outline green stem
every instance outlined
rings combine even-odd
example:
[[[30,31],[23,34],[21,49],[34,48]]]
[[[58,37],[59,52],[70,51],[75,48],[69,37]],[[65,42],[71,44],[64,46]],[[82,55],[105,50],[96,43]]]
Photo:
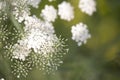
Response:
[[[24,32],[21,25],[16,21],[14,16],[11,14],[10,17],[11,20],[14,25],[17,29],[18,30],[22,33],[24,33]]]
[[[20,25],[18,21],[17,21],[12,13],[12,9],[11,11],[12,7],[11,4],[11,0],[6,0],[6,6],[7,4],[6,8],[6,12],[7,12],[10,19],[13,24],[16,28],[16,29],[22,33],[24,33],[24,30],[22,28],[21,23]]]

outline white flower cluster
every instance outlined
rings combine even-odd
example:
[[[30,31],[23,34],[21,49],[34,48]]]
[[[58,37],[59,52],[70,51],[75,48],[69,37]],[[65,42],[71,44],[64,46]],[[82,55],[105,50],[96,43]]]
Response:
[[[55,33],[54,27],[52,23],[55,22],[56,19],[58,15],[59,15],[61,19],[65,20],[70,21],[74,19],[74,9],[72,5],[69,2],[65,1],[64,1],[58,5],[58,9],[51,5],[45,5],[44,9],[42,9],[40,14],[40,18],[39,18],[36,16],[31,14],[30,7],[31,6],[34,8],[38,8],[41,1],[42,0],[14,0],[8,1],[10,0],[4,0],[4,4],[5,3],[9,4],[4,6],[8,6],[10,6],[11,10],[10,8],[11,13],[9,16],[9,17],[11,21],[8,20],[10,24],[11,22],[10,29],[8,25],[5,27],[6,24],[2,25],[0,28],[0,41],[4,43],[5,45],[3,46],[6,54],[4,55],[6,56],[10,59],[11,63],[12,73],[18,77],[16,78],[20,78],[22,76],[26,77],[27,76],[29,71],[33,68],[37,68],[40,70],[44,70],[49,73],[51,71],[57,70],[57,68],[62,62],[61,58],[67,53],[68,49],[66,49],[65,40],[60,37],[58,38]],[[86,43],[88,38],[92,37],[91,36],[89,33],[89,32],[86,25],[82,23],[80,23],[72,27],[72,31],[71,29],[72,35],[72,39],[78,42],[78,46],[79,46],[83,43]],[[95,5],[95,3],[93,2],[88,2],[85,0],[83,1],[86,1],[86,3],[81,0],[83,2],[80,2],[80,7],[82,10],[90,15],[96,10],[94,9],[93,11],[92,9]],[[6,21],[7,21],[7,16],[4,12],[1,19],[0,17],[0,25]],[[0,9],[4,9],[2,8],[4,7],[0,0]],[[88,3],[92,4],[92,7],[87,6],[85,9],[84,7],[89,4]],[[47,0],[50,2],[54,1],[56,0]],[[1,36],[1,35],[5,36],[4,38],[2,37]],[[88,12],[85,11],[87,10]],[[1,18],[1,14],[0,16]]]
[[[86,40],[92,36],[89,34],[88,28],[87,30],[87,25],[86,25],[82,23],[78,23],[80,24],[76,24],[74,27],[73,25],[71,31],[72,35],[72,39],[76,41],[77,43],[78,41],[78,46],[81,46],[83,42],[84,44],[88,41]]]
[[[70,3],[65,1],[64,1],[58,5],[58,15],[59,15],[61,19],[65,20],[70,21],[73,19],[74,19],[74,9]],[[39,15],[44,18],[43,19],[49,22],[54,22],[57,17],[57,10],[52,6],[45,5],[45,8],[40,12],[43,12]]]
[[[23,30],[20,34],[19,31],[19,30],[13,28],[11,31],[15,33],[10,33],[9,35],[13,36],[10,38],[9,39],[11,42],[8,41],[4,47],[5,52],[6,54],[13,63],[11,66],[13,71],[11,72],[18,77],[16,78],[20,78],[22,76],[26,77],[28,74],[29,70],[35,67],[39,69],[40,70],[45,70],[46,72],[50,72],[56,70],[58,66],[62,63],[61,58],[65,55],[68,50],[64,48],[66,47],[63,39],[57,37],[55,33],[54,28],[51,22],[54,22],[57,16],[57,10],[52,6],[45,5],[45,10],[44,8],[41,12],[41,16],[42,16],[44,20],[37,18],[35,15],[31,16],[30,11],[29,5],[31,5],[28,0],[20,0],[22,1],[17,0],[13,0],[11,3],[12,11],[14,17],[11,18],[15,18],[18,22],[18,24],[21,23],[25,27],[17,26],[19,27]],[[34,1],[32,0],[30,0],[31,2],[33,1],[33,5],[34,3]],[[39,3],[40,0],[38,0]],[[36,2],[35,4],[37,4]],[[36,6],[32,6],[34,7]],[[18,34],[16,34],[17,32]],[[51,16],[52,15],[54,16]],[[18,36],[19,35],[21,36]]]
[[[41,13],[42,11],[41,15],[44,19],[46,21],[50,22],[54,22],[57,17],[57,10],[52,6],[45,5],[45,9],[42,10]]]
[[[74,18],[74,13],[73,9],[74,9],[70,3],[65,1],[62,2],[62,3],[58,5],[58,15],[59,15],[61,19],[65,20],[70,21]]]
[[[81,10],[83,12],[91,16],[96,10],[96,5],[95,0],[80,0],[79,3],[79,7]]]

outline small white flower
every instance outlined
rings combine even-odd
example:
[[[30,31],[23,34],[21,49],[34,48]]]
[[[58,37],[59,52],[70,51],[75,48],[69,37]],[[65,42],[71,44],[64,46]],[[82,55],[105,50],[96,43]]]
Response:
[[[79,7],[81,10],[83,12],[91,16],[96,10],[96,4],[94,0],[80,0],[79,3]]]
[[[28,4],[35,8],[38,8],[39,4],[41,1],[42,0],[28,0]]]
[[[63,1],[62,3],[58,5],[58,15],[59,15],[61,19],[65,20],[70,21],[74,18],[74,11],[72,6],[69,2]]]
[[[45,5],[45,8],[41,11],[41,15],[44,19],[45,20],[49,22],[54,22],[57,17],[57,10],[52,6]]]
[[[4,80],[6,79],[2,78],[0,80]]]
[[[92,36],[89,34],[88,28],[87,30],[87,25],[83,24],[84,23],[80,23],[78,24],[74,26],[73,25],[71,31],[72,35],[72,39],[76,41],[77,43],[78,41],[78,46],[81,46],[83,42],[84,44],[88,41],[86,40]]]
[[[47,0],[50,2],[54,1],[56,0]]]

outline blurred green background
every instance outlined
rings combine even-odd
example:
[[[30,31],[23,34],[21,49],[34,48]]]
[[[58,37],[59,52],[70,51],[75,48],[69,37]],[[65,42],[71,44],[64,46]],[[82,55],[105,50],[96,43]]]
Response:
[[[70,2],[74,7],[75,13],[75,19],[69,22],[62,20],[61,21],[59,17],[57,18],[54,24],[57,36],[62,35],[62,37],[67,39],[69,40],[65,43],[67,44],[69,49],[69,53],[65,56],[63,60],[65,62],[57,69],[59,70],[54,73],[56,74],[48,74],[50,75],[44,74],[46,75],[41,74],[42,72],[35,70],[31,71],[29,75],[28,75],[26,79],[14,79],[17,80],[120,80],[120,0],[96,0],[97,7],[97,11],[91,16],[88,16],[88,15],[81,12],[78,7],[78,0],[64,0]],[[76,42],[74,42],[71,38],[71,26],[80,23],[78,22],[82,22],[86,24],[87,24],[92,37],[88,40],[87,44],[78,47]],[[63,0],[56,0],[55,2],[49,3],[45,0],[42,0],[41,5],[40,3],[39,9],[32,9],[31,12],[39,17],[39,16],[41,9],[43,9],[45,4],[51,4],[55,6],[57,9],[57,5],[63,1]],[[2,56],[0,56],[0,77],[6,77],[6,75],[10,77],[9,69],[10,68],[6,67],[7,63],[2,61]]]

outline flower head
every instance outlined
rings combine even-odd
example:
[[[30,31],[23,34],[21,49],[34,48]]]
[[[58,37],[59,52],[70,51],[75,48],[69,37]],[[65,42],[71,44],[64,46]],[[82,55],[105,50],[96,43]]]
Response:
[[[57,17],[57,10],[52,6],[45,5],[45,8],[41,11],[41,15],[44,19],[46,21],[50,22],[54,22]]]
[[[89,33],[88,28],[87,30],[87,25],[86,25],[82,23],[78,23],[80,24],[76,24],[74,27],[73,25],[71,31],[72,35],[72,39],[76,41],[77,43],[78,41],[78,46],[82,45],[82,43],[86,43],[88,38],[92,37],[91,36]]]
[[[96,4],[94,0],[80,0],[79,3],[79,7],[81,10],[83,12],[91,16],[96,10]]]
[[[2,78],[0,80],[4,80],[6,79]]]
[[[9,45],[5,46],[6,53],[9,58],[9,59],[14,63],[10,65],[12,65],[12,69],[15,76],[16,74],[17,78],[20,78],[21,76],[25,76],[26,77],[30,69],[34,68],[34,67],[39,69],[40,70],[44,70],[46,72],[50,72],[56,70],[57,68],[62,62],[61,58],[67,53],[67,49],[64,48],[66,47],[64,41],[65,40],[60,39],[56,36],[54,32],[54,28],[52,24],[52,23],[44,21],[43,21],[39,19],[35,16],[26,16],[26,17],[23,22],[24,24],[24,29],[23,27],[24,32],[20,38],[19,39],[18,36],[13,35],[13,38],[16,37],[18,38],[16,39],[15,39],[15,43],[10,42]]]
[[[74,13],[72,5],[68,2],[64,1],[62,3],[58,5],[58,15],[59,15],[61,19],[65,20],[70,21],[74,18]]]

